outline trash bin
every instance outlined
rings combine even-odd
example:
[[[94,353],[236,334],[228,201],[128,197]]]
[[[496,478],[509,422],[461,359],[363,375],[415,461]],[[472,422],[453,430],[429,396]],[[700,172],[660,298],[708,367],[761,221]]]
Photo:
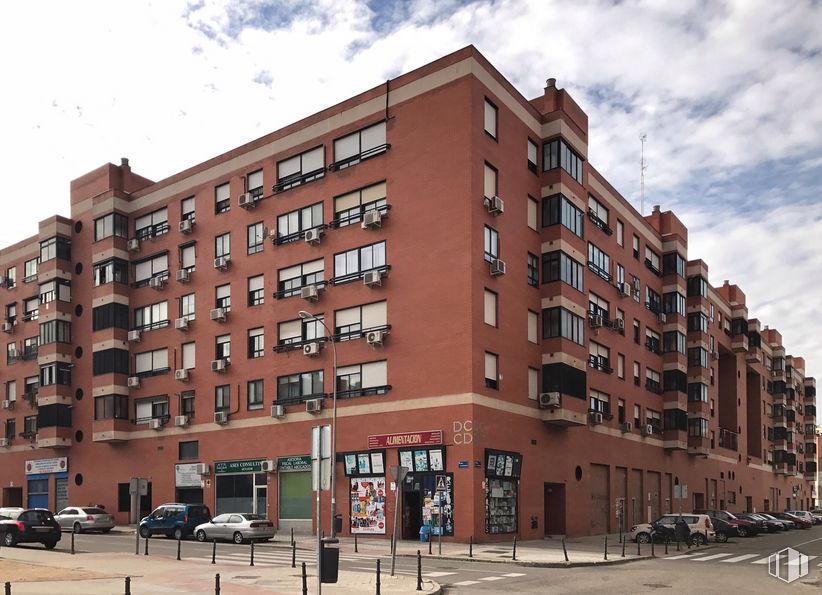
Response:
[[[325,542],[322,542],[322,547],[320,551],[320,575],[322,583],[337,583],[338,579],[339,563],[339,548],[331,546]]]
[[[342,532],[342,514],[338,514],[334,516],[333,524],[334,522],[334,530],[335,534],[338,534]]]
[[[430,533],[430,528],[428,525],[424,525],[420,528],[419,532],[420,542],[428,542]]]

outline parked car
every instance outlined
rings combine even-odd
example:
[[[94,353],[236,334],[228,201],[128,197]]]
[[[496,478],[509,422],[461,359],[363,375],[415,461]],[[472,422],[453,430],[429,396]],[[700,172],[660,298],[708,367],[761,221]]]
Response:
[[[663,534],[673,535],[674,528],[677,521],[681,516],[688,525],[691,532],[691,540],[692,544],[704,545],[710,539],[715,538],[715,532],[710,517],[704,514],[684,513],[686,514],[672,514],[664,515],[651,524],[636,524],[631,529],[631,539],[640,543],[649,543],[653,537],[658,540],[664,540]]]
[[[737,532],[740,537],[747,537],[755,535],[765,528],[760,527],[757,523],[747,520],[741,519],[732,513],[726,510],[714,510],[699,510],[698,513],[704,514],[708,515],[711,519],[717,518],[724,521],[737,524]]]
[[[168,503],[159,506],[149,515],[140,520],[139,533],[141,537],[147,538],[159,533],[177,539],[181,539],[193,534],[195,527],[211,519],[210,510],[203,504]]]
[[[71,530],[75,533],[82,533],[88,531],[99,531],[103,533],[108,533],[115,525],[113,517],[104,510],[97,507],[67,507],[56,514],[54,517],[63,530]]]
[[[715,533],[715,541],[719,543],[723,543],[727,542],[729,538],[734,537],[738,535],[738,525],[718,518],[712,518],[711,520]]]
[[[786,512],[808,522],[812,525],[816,524],[815,518],[810,512],[806,511],[801,511],[794,510]]]
[[[781,526],[781,530],[787,531],[795,528],[792,522],[777,518],[770,513],[761,512],[763,513],[757,513],[757,514],[772,522],[777,523]]]
[[[51,512],[46,509],[35,508],[31,509],[15,508],[1,508],[0,513],[0,540],[4,546],[11,547],[21,543],[41,543],[48,549],[53,549],[61,538],[61,530],[59,525],[55,520]]]
[[[813,525],[810,522],[785,512],[773,512],[772,515],[781,520],[787,521],[793,524],[793,528],[802,529],[809,528]]]
[[[195,538],[201,542],[213,539],[229,539],[238,544],[248,541],[266,541],[272,539],[275,533],[273,523],[263,515],[244,513],[226,513],[213,518],[208,522],[198,525],[194,531]]]
[[[783,522],[773,519],[766,518],[764,515],[757,513],[746,513],[737,515],[740,518],[747,520],[751,520],[762,523],[764,530],[769,533],[776,533],[785,530]]]

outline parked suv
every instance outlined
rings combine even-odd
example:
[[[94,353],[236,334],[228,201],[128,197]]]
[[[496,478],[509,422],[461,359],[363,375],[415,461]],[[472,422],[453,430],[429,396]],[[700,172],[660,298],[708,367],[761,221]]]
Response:
[[[664,540],[663,532],[673,536],[676,522],[682,517],[688,525],[690,532],[690,539],[693,544],[704,545],[710,539],[715,538],[715,533],[710,517],[704,514],[693,514],[689,513],[677,514],[670,513],[661,517],[651,524],[638,524],[631,527],[631,539],[640,543],[650,543],[652,533],[659,540]]]
[[[48,549],[53,549],[61,538],[61,530],[59,525],[55,520],[51,512],[46,509],[0,508],[0,540],[4,546],[10,547],[20,543],[41,543]]]
[[[747,537],[755,535],[763,530],[764,525],[753,521],[739,518],[729,511],[721,510],[700,510],[697,512],[708,515],[712,519],[717,518],[729,523],[733,523],[737,525],[737,533],[739,537]]]
[[[146,538],[156,534],[160,534],[177,539],[181,539],[192,534],[196,526],[211,520],[209,508],[203,504],[168,503],[158,507],[149,515],[140,520],[139,531],[140,536]]]

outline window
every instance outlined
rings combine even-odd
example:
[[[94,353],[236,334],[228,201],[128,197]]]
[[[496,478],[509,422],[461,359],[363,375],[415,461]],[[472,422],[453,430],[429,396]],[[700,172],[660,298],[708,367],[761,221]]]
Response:
[[[686,337],[683,333],[676,331],[670,331],[663,334],[663,347],[664,353],[678,352],[684,355],[686,354]]]
[[[664,254],[662,263],[663,267],[663,275],[675,274],[681,277],[685,278],[686,274],[686,262],[684,258],[676,252]]]
[[[341,138],[334,141],[334,157],[335,161],[330,168],[336,170],[349,167],[369,158],[382,154],[391,146],[386,143],[386,122],[382,121]]]
[[[640,386],[641,382],[640,375],[641,370],[640,369],[640,364],[637,362],[633,362],[633,378],[635,386]]]
[[[647,350],[657,354],[661,354],[661,346],[660,335],[656,332],[650,329],[646,328],[646,340],[645,345]]]
[[[13,418],[9,418],[5,420],[5,431],[4,435],[6,439],[10,442],[14,440],[16,432],[16,420]]]
[[[497,127],[498,109],[493,103],[486,98],[484,104],[484,131],[492,138],[496,140],[497,138]]]
[[[584,274],[582,265],[562,251],[555,251],[542,254],[543,279],[543,283],[557,281],[563,281],[578,290],[583,292],[583,284]]]
[[[263,357],[264,353],[264,328],[260,327],[258,328],[250,329],[248,332],[248,358],[251,359]]]
[[[664,430],[679,431],[687,431],[687,423],[688,417],[686,411],[675,409],[665,409],[663,418]]]
[[[580,238],[584,237],[583,220],[583,213],[567,198],[563,194],[558,194],[543,199],[542,204],[542,223],[543,227],[560,224],[571,231]]]
[[[24,266],[24,275],[23,282],[28,283],[36,280],[37,279],[39,263],[39,258],[36,258],[25,261]]]
[[[21,355],[23,360],[27,360],[36,359],[38,354],[39,342],[39,336],[32,337],[24,338],[23,345],[23,351]]]
[[[484,259],[488,262],[493,262],[499,258],[499,239],[498,232],[494,229],[486,225],[484,228]]]
[[[266,235],[266,231],[262,222],[258,222],[247,226],[247,254],[250,255],[264,251],[264,242]]]
[[[28,395],[33,397],[37,395],[39,390],[40,382],[39,374],[37,375],[24,378],[24,396]]]
[[[638,428],[641,424],[641,409],[639,405],[634,405],[634,426]]]
[[[322,178],[325,172],[324,163],[324,150],[323,145],[281,161],[277,162],[277,183],[274,188],[275,192],[284,191],[302,184]]]
[[[527,143],[527,165],[529,170],[534,173],[537,173],[538,169],[537,159],[538,151],[538,145],[528,138]]]
[[[487,162],[484,165],[484,196],[487,200],[498,195],[498,174],[497,169]]]
[[[632,274],[631,277],[632,297],[635,302],[640,304],[641,296],[641,283],[639,278]]]
[[[654,433],[659,434],[662,432],[662,417],[660,412],[649,409],[646,409],[646,424],[652,426]]]
[[[17,267],[13,266],[6,269],[5,278],[6,279],[5,283],[7,288],[11,289],[16,287],[16,268]]]
[[[135,285],[139,287],[147,285],[150,279],[155,277],[162,278],[168,278],[168,252],[163,253],[140,261],[135,263]]]
[[[654,313],[659,314],[662,310],[662,299],[659,293],[658,293],[649,287],[646,286],[646,307]]]
[[[279,299],[299,295],[302,287],[315,284],[320,287],[324,286],[324,263],[323,258],[278,270],[278,290],[274,297]]]
[[[215,387],[215,403],[214,412],[229,411],[231,407],[230,385],[221,385]]]
[[[636,344],[640,344],[641,334],[641,328],[639,320],[634,319],[633,324],[633,337]]]
[[[194,342],[183,343],[181,347],[181,359],[182,369],[190,370],[195,368],[196,360],[196,343]]]
[[[179,246],[179,268],[189,271],[189,273],[194,272],[196,267],[196,253],[195,244],[191,243]]]
[[[354,280],[360,278],[365,271],[386,268],[386,245],[383,241],[344,252],[335,254],[334,259],[335,272],[334,280],[335,284]]]
[[[181,204],[181,221],[188,220],[195,222],[195,197],[192,196],[182,199]]]
[[[147,424],[153,419],[158,419],[166,423],[169,418],[168,395],[163,395],[142,399],[135,401],[135,418],[134,423],[139,424]]]
[[[256,306],[264,303],[264,276],[261,275],[248,278],[248,306]]]
[[[93,308],[92,315],[93,331],[103,330],[109,328],[129,329],[129,309],[127,305],[113,302],[107,304]]]
[[[608,224],[609,220],[609,210],[603,205],[593,196],[589,194],[588,199],[588,216],[595,225],[609,235],[611,235],[612,231]]]
[[[624,268],[621,264],[617,264],[616,270],[617,268],[616,279],[617,283],[625,284],[625,272]]]
[[[625,380],[625,356],[622,354],[618,354],[617,363],[618,363],[617,370],[617,376],[621,379]]]
[[[625,411],[626,405],[624,399],[618,399],[618,424],[625,424]]]
[[[528,227],[536,231],[538,230],[538,219],[539,203],[533,198],[529,197],[527,200],[527,223]]]
[[[705,438],[709,437],[709,423],[707,419],[699,418],[688,418],[688,437]]]
[[[24,314],[23,319],[24,321],[37,320],[39,316],[39,295],[34,297],[25,299],[23,302],[24,306]]]
[[[277,244],[282,244],[296,241],[304,237],[306,230],[317,228],[322,229],[323,223],[323,204],[321,202],[280,215],[277,220]]]
[[[702,311],[697,313],[692,313],[688,315],[688,331],[708,333],[708,317]]]
[[[561,139],[556,139],[543,144],[543,170],[546,171],[557,168],[561,168],[580,184],[583,184],[583,159]]]
[[[215,213],[220,214],[230,210],[230,183],[224,183],[215,187]]]
[[[646,246],[645,251],[645,264],[647,268],[657,276],[661,276],[660,265],[660,258],[658,254]]]
[[[16,401],[17,395],[17,386],[15,380],[11,380],[6,383],[6,392],[5,396],[6,400],[12,402]]]
[[[608,282],[611,282],[610,265],[610,256],[601,250],[595,245],[589,241],[588,246],[588,268]]]
[[[703,383],[688,383],[687,386],[688,402],[699,402],[708,403],[708,386]]]
[[[687,281],[687,293],[688,297],[698,297],[707,298],[707,281],[703,278],[699,276],[689,277]]]
[[[247,408],[249,411],[254,410],[261,410],[264,406],[264,383],[262,379],[249,381],[247,384]]]
[[[60,236],[56,236],[40,242],[40,254],[39,263],[47,262],[52,259],[71,260],[70,247],[70,240]]]
[[[195,320],[195,294],[192,293],[181,296],[180,301],[180,317],[185,318],[189,321]]]
[[[529,285],[536,287],[539,285],[539,260],[537,256],[529,252],[527,255],[527,281]]]
[[[661,377],[660,373],[656,371],[646,367],[646,388],[650,391],[658,394],[662,393]]]
[[[708,360],[708,352],[705,348],[697,347],[688,349],[688,367],[700,367],[707,368],[709,367]]]
[[[589,394],[589,411],[601,413],[609,419],[611,418],[610,411],[610,397],[608,394],[592,389]]]
[[[229,359],[231,350],[230,335],[224,335],[216,337],[215,342],[215,359]]]
[[[39,386],[60,385],[71,386],[71,365],[63,362],[56,362],[40,366],[40,371]]]
[[[199,458],[199,452],[198,441],[194,440],[195,441],[180,441],[178,444],[178,460],[195,460]]]
[[[632,240],[632,247],[633,255],[634,259],[639,259],[639,237],[635,234],[634,233]]]
[[[223,258],[230,259],[230,233],[225,233],[215,237],[215,258]]]
[[[39,344],[43,345],[57,342],[62,343],[71,343],[71,323],[67,321],[58,319],[45,322],[40,324]]]
[[[221,308],[225,310],[225,312],[230,312],[231,306],[231,298],[230,283],[215,287],[215,308]]]
[[[336,382],[338,397],[349,397],[385,394],[391,388],[387,383],[387,363],[385,360],[338,368]]]
[[[610,365],[610,349],[607,347],[593,341],[589,341],[589,350],[588,363],[589,367],[608,373],[614,372]]]
[[[497,294],[485,288],[484,293],[484,322],[489,325],[495,327],[497,326]]]
[[[162,328],[169,325],[167,301],[163,301],[158,303],[142,307],[135,308],[134,313],[134,330],[152,330]]]
[[[21,433],[21,437],[26,438],[34,438],[37,433],[37,416],[36,415],[32,416],[28,416],[24,417],[23,432]]]
[[[677,292],[664,293],[663,300],[663,309],[664,313],[677,314],[681,316],[686,316],[686,297]]]
[[[589,295],[589,304],[588,306],[589,318],[600,317],[603,319],[603,324],[607,325],[610,320],[610,315],[609,311],[610,305],[608,301],[591,292]]]
[[[135,219],[135,232],[137,239],[143,241],[169,232],[168,215],[168,209],[165,207]]]
[[[94,240],[97,241],[113,236],[122,238],[126,238],[128,234],[128,218],[118,213],[112,213],[94,220],[95,227]]]
[[[529,310],[527,320],[527,331],[528,341],[532,343],[538,343],[538,314],[535,312]]]
[[[303,373],[278,377],[277,396],[277,400],[281,402],[300,402],[306,399],[323,395],[323,370],[317,370]]]
[[[246,192],[256,199],[258,199],[262,197],[264,193],[263,184],[264,186],[263,177],[263,170],[260,169],[250,173],[246,177]]]
[[[181,415],[188,415],[190,418],[195,416],[195,411],[196,395],[194,390],[190,390],[181,392]]]
[[[319,339],[325,337],[325,328],[322,323],[325,316],[319,315],[314,319],[309,320],[297,319],[278,323],[278,346],[298,345],[308,341]]]
[[[540,391],[539,388],[539,370],[534,368],[528,367],[528,393],[529,399],[536,400]]]
[[[617,238],[617,244],[620,246],[624,246],[624,225],[622,221],[618,219],[616,224]]]
[[[70,281],[61,278],[60,277],[39,285],[39,300],[41,305],[57,300],[67,302],[71,302],[71,292]]]
[[[113,258],[93,265],[93,283],[95,287],[105,284],[115,282],[124,284],[128,283],[128,275],[129,265],[127,261],[117,258]]]
[[[497,389],[499,388],[498,377],[498,355],[486,351],[484,356],[485,380],[485,386],[488,388]]]
[[[342,341],[356,339],[364,335],[367,331],[387,328],[387,304],[385,300],[360,306],[338,310],[334,313],[334,333],[338,341]]]
[[[108,395],[94,398],[94,420],[116,419],[127,420],[129,415],[128,402],[128,397],[125,395]]]
[[[543,330],[543,339],[559,337],[572,340],[582,346],[584,339],[584,319],[561,307],[556,307],[542,310]]]
[[[334,198],[334,220],[332,224],[337,227],[343,227],[360,221],[363,213],[373,210],[378,210],[383,214],[388,212],[386,182],[381,182]],[[321,215],[319,221],[323,221]]]
[[[168,357],[168,348],[164,348],[135,354],[135,374],[140,377],[152,376],[164,373],[169,370]]]

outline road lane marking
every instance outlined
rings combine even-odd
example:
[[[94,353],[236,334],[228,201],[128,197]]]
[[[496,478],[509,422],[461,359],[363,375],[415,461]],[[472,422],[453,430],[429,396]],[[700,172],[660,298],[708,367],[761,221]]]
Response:
[[[493,581],[502,580],[505,578],[501,576],[489,576],[487,577],[480,577],[479,580],[482,581],[489,581],[487,582]]]
[[[672,556],[665,559],[669,560],[676,560],[688,558],[692,558],[695,557],[691,554],[684,554],[680,555]]]
[[[481,583],[479,581],[469,580],[467,580],[458,582],[452,583],[452,586],[469,586]]]
[[[438,571],[433,571],[431,572],[426,572],[422,573],[423,576],[435,578],[440,577],[448,576],[452,575],[457,574],[456,572]]]
[[[751,562],[753,564],[767,564],[769,561],[769,557],[767,557]]]
[[[746,554],[739,556],[721,561],[724,563],[733,563],[756,557],[760,554]]]
[[[513,578],[516,577],[525,576],[525,573],[506,573],[501,576]]]
[[[822,537],[816,539],[801,543],[788,546],[795,549],[801,546],[805,545],[819,541],[822,541]]]
[[[715,554],[704,557],[694,558],[695,561],[701,562],[713,560],[717,560],[717,559],[733,555],[732,553],[721,553],[719,554]]]

